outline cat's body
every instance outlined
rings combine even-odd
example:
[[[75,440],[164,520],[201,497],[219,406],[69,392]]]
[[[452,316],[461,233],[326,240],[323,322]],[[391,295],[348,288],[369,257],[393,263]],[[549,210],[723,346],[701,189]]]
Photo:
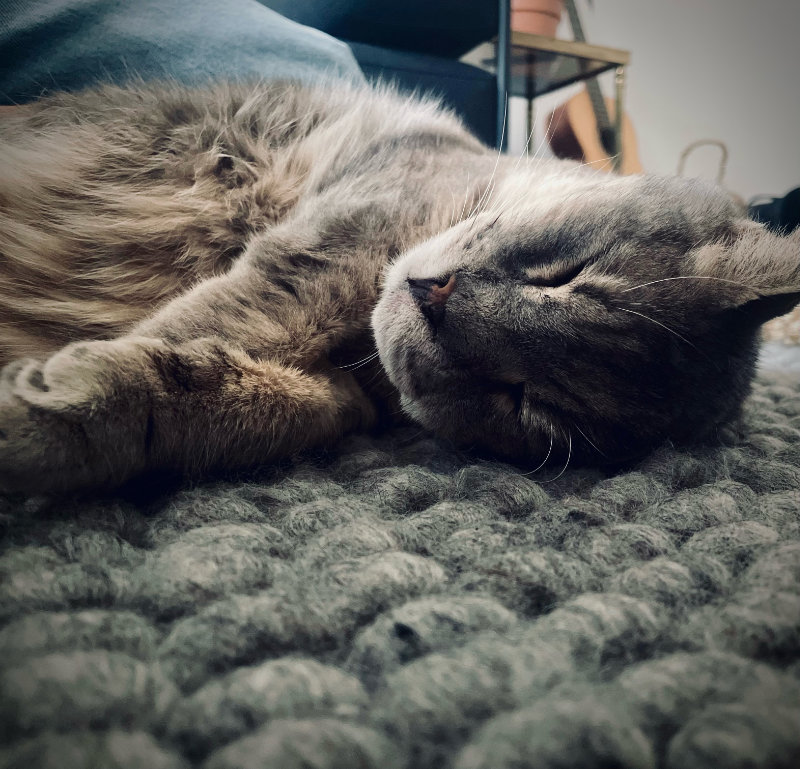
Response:
[[[561,163],[499,158],[433,104],[404,99],[385,91],[272,84],[193,90],[162,86],[58,96],[3,124],[0,181],[0,364],[8,363],[0,381],[0,488],[38,490],[114,485],[151,468],[193,473],[249,466],[324,444],[402,409],[443,436],[536,464],[545,459],[611,461],[634,456],[663,440],[704,436],[734,414],[750,383],[758,323],[795,303],[800,285],[798,240],[779,240],[742,221],[725,195],[701,186],[652,178],[617,178]],[[376,339],[383,366],[368,359]]]

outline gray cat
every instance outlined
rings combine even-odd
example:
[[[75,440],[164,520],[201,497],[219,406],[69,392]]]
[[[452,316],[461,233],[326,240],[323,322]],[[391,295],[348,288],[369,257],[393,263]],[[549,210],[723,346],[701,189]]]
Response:
[[[404,98],[388,90],[267,84],[223,85],[196,91],[168,85],[53,96],[3,120],[0,180],[0,364],[0,489],[32,492],[113,486],[147,470],[193,474],[247,467],[333,443],[342,434],[406,415],[444,437],[533,466],[545,463],[615,463],[635,458],[661,442],[706,438],[736,413],[752,379],[760,324],[800,301],[800,237],[777,238],[744,218],[724,193],[699,183],[646,176],[616,177],[564,162],[502,157],[483,146],[434,103]]]

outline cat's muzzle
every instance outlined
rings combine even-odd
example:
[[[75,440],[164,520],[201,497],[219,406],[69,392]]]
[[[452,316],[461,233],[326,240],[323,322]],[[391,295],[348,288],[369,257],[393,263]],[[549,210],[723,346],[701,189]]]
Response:
[[[442,281],[430,279],[420,279],[406,278],[409,290],[418,307],[433,329],[436,330],[444,318],[446,302],[455,288],[455,275],[451,275],[447,281]]]

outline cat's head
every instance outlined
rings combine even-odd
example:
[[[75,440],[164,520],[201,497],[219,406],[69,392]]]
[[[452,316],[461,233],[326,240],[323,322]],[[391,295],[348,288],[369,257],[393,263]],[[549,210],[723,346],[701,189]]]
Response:
[[[546,458],[611,463],[636,457],[667,439],[677,442],[704,438],[736,414],[753,378],[760,324],[800,302],[800,233],[783,239],[744,219],[725,193],[698,182],[650,177],[617,177],[573,171],[542,180],[520,171],[501,182],[491,207],[403,254],[390,269],[372,321],[382,363],[401,396],[402,407],[414,420],[462,445],[486,448],[503,456],[538,463]]]

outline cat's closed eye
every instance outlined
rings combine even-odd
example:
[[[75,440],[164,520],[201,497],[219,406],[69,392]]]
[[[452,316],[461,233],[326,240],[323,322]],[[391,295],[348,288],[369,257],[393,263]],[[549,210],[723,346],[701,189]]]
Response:
[[[506,382],[493,382],[487,383],[487,389],[492,393],[495,402],[502,412],[515,417],[519,417],[525,402],[525,382],[520,381],[512,383]]]
[[[525,280],[526,285],[541,287],[553,288],[566,285],[576,278],[586,267],[586,263],[578,263],[564,265],[550,266],[536,270],[529,270],[526,275]]]

